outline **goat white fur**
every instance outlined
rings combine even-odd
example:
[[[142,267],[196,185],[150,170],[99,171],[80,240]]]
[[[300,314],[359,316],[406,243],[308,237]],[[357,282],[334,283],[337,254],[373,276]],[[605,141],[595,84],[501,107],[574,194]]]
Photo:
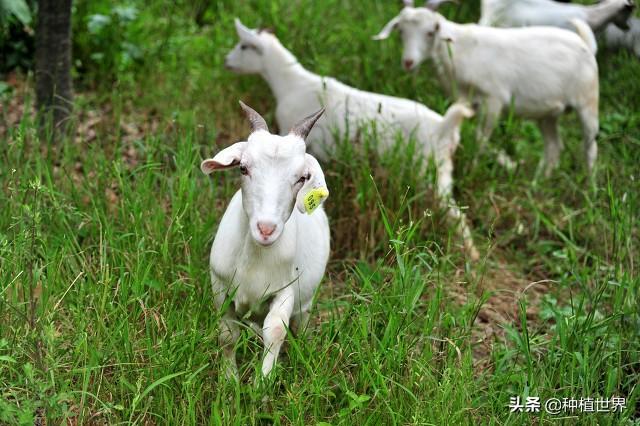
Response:
[[[488,139],[502,110],[511,106],[516,115],[537,120],[545,141],[545,165],[547,175],[557,166],[562,145],[558,130],[558,117],[569,108],[575,109],[582,123],[584,147],[589,171],[593,168],[597,155],[596,137],[599,125],[598,116],[599,90],[598,69],[593,50],[588,45],[587,33],[592,34],[585,22],[577,20],[572,21],[581,36],[558,28],[538,27],[507,29],[486,27],[473,24],[457,24],[449,21],[439,14],[426,8],[405,7],[398,16],[392,19],[374,39],[386,39],[395,28],[401,30],[404,48],[402,59],[405,69],[416,69],[425,58],[433,61],[440,81],[450,93],[459,95],[464,99],[473,99],[483,107],[485,115],[484,123],[478,127],[478,137],[483,142]]]
[[[631,50],[640,59],[640,19],[636,18],[631,18],[628,22],[629,29],[625,31],[612,24],[608,25],[603,33],[607,47],[614,48],[625,48]]]
[[[353,139],[362,127],[375,122],[383,150],[389,147],[399,132],[406,138],[415,137],[426,157],[434,157],[438,172],[438,192],[450,218],[456,222],[468,254],[474,260],[479,257],[464,215],[452,199],[453,173],[453,155],[459,143],[459,132],[463,118],[473,116],[473,111],[464,105],[458,104],[451,106],[443,117],[421,104],[413,101],[359,90],[348,86],[332,78],[319,76],[305,69],[290,51],[285,48],[273,34],[247,28],[237,18],[235,24],[240,41],[227,56],[225,66],[234,72],[260,74],[268,83],[277,100],[276,119],[281,130],[291,127],[295,114],[309,112],[324,106],[328,111],[319,121],[309,136],[309,140],[314,142],[309,146],[320,159],[326,159],[326,149],[335,144],[334,135],[344,136]]]
[[[634,6],[633,0],[605,0],[595,5],[585,5],[561,3],[551,0],[482,0],[480,25],[499,27],[548,26],[559,27],[575,31],[572,20],[577,19],[586,22],[595,33],[610,23],[614,23],[624,28]]]
[[[253,130],[247,141],[239,142],[219,152],[214,158],[202,161],[201,168],[205,174],[238,166],[242,175],[241,189],[233,197],[222,218],[211,249],[210,269],[216,309],[223,311],[219,340],[225,360],[227,377],[237,377],[235,346],[239,336],[239,320],[248,320],[262,335],[265,347],[262,374],[268,376],[275,364],[290,323],[293,331],[306,326],[315,292],[323,276],[329,255],[330,239],[328,220],[321,206],[306,215],[303,198],[311,189],[326,187],[323,173],[315,158],[306,153],[305,138],[322,111],[310,116],[294,127],[288,135],[280,136],[269,133],[265,122],[256,112],[242,104],[252,124]],[[228,297],[232,302],[225,308]]]

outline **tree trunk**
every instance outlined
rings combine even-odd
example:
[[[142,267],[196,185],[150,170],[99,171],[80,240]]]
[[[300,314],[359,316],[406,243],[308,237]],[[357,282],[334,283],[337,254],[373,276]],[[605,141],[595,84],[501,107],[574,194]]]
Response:
[[[73,104],[73,92],[71,76],[72,57],[71,52],[71,8],[72,0],[39,0],[36,33],[36,102],[40,117],[41,128],[50,123],[54,126],[55,134],[63,133],[69,122]]]

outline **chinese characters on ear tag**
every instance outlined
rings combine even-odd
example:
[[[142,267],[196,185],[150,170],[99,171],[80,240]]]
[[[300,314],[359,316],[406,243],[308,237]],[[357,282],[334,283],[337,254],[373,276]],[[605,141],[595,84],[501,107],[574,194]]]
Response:
[[[315,209],[328,197],[329,193],[328,189],[324,187],[318,187],[310,190],[304,197],[304,206],[307,214],[312,214]]]

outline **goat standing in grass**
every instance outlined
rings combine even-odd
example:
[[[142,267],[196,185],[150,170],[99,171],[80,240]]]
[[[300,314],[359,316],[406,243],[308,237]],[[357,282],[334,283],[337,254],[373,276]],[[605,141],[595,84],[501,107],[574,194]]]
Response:
[[[348,86],[332,78],[323,77],[306,70],[297,60],[293,54],[284,47],[274,35],[268,32],[248,29],[237,18],[235,24],[240,41],[227,56],[225,66],[234,72],[260,74],[268,83],[277,100],[276,117],[280,131],[290,128],[297,113],[310,113],[323,105],[329,111],[317,124],[308,139],[312,141],[311,148],[320,159],[326,158],[326,150],[335,144],[334,135],[345,135],[352,140],[362,127],[375,121],[383,150],[389,148],[398,133],[407,138],[414,136],[424,156],[434,158],[437,169],[438,194],[451,219],[456,222],[458,232],[462,235],[465,248],[471,259],[475,260],[479,258],[465,217],[452,198],[453,178],[453,155],[459,143],[461,124],[464,118],[472,116],[474,112],[463,104],[452,104],[443,117],[421,104],[413,101],[359,90]]]
[[[201,169],[205,174],[237,167],[242,175],[241,189],[233,197],[223,216],[211,250],[210,266],[215,305],[218,310],[224,310],[219,338],[226,364],[227,377],[237,377],[235,346],[239,336],[238,320],[247,319],[254,325],[259,321],[263,324],[256,327],[263,336],[265,351],[262,373],[267,376],[274,366],[289,325],[294,330],[306,327],[314,294],[323,276],[329,255],[330,235],[327,217],[320,205],[328,195],[323,172],[315,158],[306,153],[306,137],[323,110],[319,111],[294,126],[287,136],[279,136],[269,133],[266,123],[258,113],[241,103],[252,125],[252,132],[247,141],[239,142],[224,149],[213,158],[202,161]]]
[[[575,109],[582,123],[583,142],[588,170],[593,169],[597,156],[596,138],[599,126],[598,110],[599,100],[598,68],[594,54],[595,46],[593,34],[584,21],[572,20],[579,34],[553,27],[534,27],[507,29],[486,27],[473,24],[459,24],[449,21],[435,11],[426,8],[406,6],[399,15],[393,18],[374,39],[385,39],[396,29],[400,31],[403,43],[402,65],[408,70],[416,69],[426,58],[432,60],[441,83],[452,94],[458,93],[463,99],[478,102],[484,109],[484,122],[478,126],[478,138],[483,145],[488,140],[501,113],[505,108],[512,107],[516,115],[537,120],[545,142],[544,167],[547,176],[558,165],[562,144],[558,129],[558,119],[566,110]]]

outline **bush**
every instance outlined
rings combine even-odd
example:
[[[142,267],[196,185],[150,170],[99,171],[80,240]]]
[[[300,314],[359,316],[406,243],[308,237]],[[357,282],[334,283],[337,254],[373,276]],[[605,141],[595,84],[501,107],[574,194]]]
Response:
[[[74,54],[76,71],[84,76],[83,80],[104,83],[113,82],[121,72],[129,70],[137,63],[141,63],[143,56],[143,51],[137,43],[132,40],[132,27],[138,18],[138,9],[132,5],[117,5],[86,3],[81,3],[74,9]],[[91,10],[87,9],[87,5],[91,5]]]

